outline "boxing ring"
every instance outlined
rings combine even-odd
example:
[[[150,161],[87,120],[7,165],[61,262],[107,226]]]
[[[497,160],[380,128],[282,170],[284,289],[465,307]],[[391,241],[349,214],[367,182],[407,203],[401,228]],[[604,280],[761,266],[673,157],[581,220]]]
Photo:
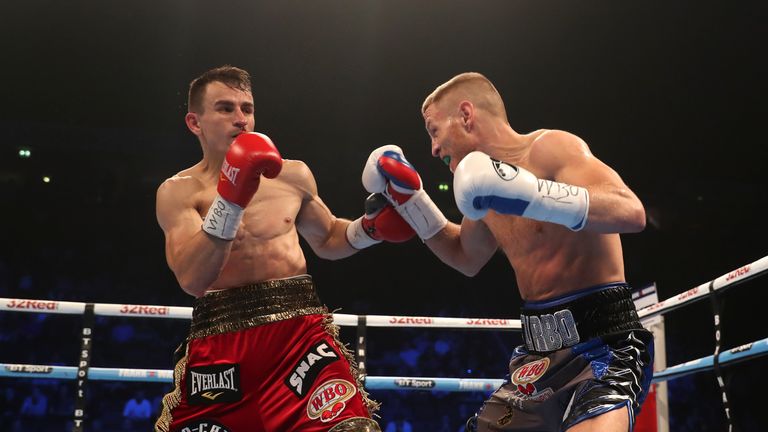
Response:
[[[644,426],[643,430],[668,431],[668,422],[666,382],[692,374],[713,370],[719,387],[728,425],[732,429],[731,410],[726,385],[720,368],[768,354],[768,337],[726,350],[721,347],[721,328],[719,295],[727,289],[768,272],[768,255],[663,301],[658,301],[653,286],[638,291],[633,295],[640,319],[655,334],[657,347],[651,393],[644,407],[651,404],[652,410],[644,409],[641,414],[650,412],[652,427]],[[0,378],[46,378],[78,381],[73,417],[74,431],[83,431],[86,411],[85,396],[88,381],[123,381],[172,383],[174,371],[162,369],[107,368],[91,366],[92,348],[91,343],[96,316],[190,320],[192,316],[192,307],[96,303],[0,298],[0,311],[83,315],[83,324],[80,336],[80,357],[76,365],[68,366],[0,363]],[[504,382],[500,379],[390,376],[367,376],[367,329],[373,327],[398,328],[521,331],[521,321],[514,319],[465,318],[369,315],[358,315],[333,313],[334,322],[340,326],[356,328],[354,351],[367,390],[411,390],[457,392],[492,392]],[[666,368],[663,315],[667,313],[706,298],[710,298],[715,328],[715,350],[713,354]]]

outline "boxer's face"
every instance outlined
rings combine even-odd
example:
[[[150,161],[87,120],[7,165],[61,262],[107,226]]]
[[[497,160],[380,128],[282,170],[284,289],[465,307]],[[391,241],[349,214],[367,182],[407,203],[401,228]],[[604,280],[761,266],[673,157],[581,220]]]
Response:
[[[426,128],[431,140],[431,151],[433,156],[442,160],[449,168],[451,172],[454,172],[457,165],[468,153],[472,151],[468,134],[461,125],[461,120],[457,110],[447,110],[439,104],[433,102],[423,113]]]
[[[236,136],[244,131],[250,132],[254,130],[254,103],[251,93],[232,88],[220,82],[213,82],[207,85],[202,104],[203,108],[202,113],[197,113],[197,122],[199,126],[199,132],[195,132],[208,146],[211,150],[225,152]]]

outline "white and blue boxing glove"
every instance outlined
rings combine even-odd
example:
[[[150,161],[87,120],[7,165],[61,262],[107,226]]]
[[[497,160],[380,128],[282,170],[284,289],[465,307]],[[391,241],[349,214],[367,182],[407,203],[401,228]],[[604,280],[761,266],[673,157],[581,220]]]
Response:
[[[363,171],[362,180],[364,186],[370,193],[382,193],[387,197],[397,211],[422,240],[429,239],[442,230],[448,221],[423,188],[421,179],[413,166],[406,160],[400,147],[393,145],[388,145],[377,148],[370,154]]]
[[[458,165],[454,174],[454,192],[458,209],[469,219],[476,220],[485,216],[490,209],[502,214],[509,214],[562,225],[574,231],[579,231],[586,225],[589,205],[589,194],[585,188],[549,180],[538,179],[534,174],[522,168],[494,159],[482,152],[476,151],[467,155]]]

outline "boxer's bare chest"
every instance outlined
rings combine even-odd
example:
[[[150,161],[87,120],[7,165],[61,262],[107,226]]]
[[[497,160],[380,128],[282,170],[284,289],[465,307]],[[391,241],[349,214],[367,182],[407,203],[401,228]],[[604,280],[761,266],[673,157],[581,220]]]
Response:
[[[546,254],[561,247],[563,242],[562,237],[565,233],[558,226],[520,217],[499,214],[492,211],[483,219],[498,242],[499,246],[510,259],[518,260],[536,254]]]
[[[243,223],[238,234],[238,240],[245,240],[245,238],[266,240],[279,236],[295,229],[296,219],[302,204],[302,194],[294,185],[278,177],[274,179],[262,178],[259,188],[245,209],[243,216]],[[194,207],[199,214],[204,217],[216,195],[216,184],[211,184],[199,189],[193,197]]]

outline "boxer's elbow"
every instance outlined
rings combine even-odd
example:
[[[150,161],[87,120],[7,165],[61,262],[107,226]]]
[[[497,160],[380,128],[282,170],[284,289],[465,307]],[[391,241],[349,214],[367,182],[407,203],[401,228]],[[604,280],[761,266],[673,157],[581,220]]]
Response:
[[[473,277],[478,274],[487,262],[491,255],[484,257],[485,252],[477,253],[469,252],[459,248],[443,248],[436,246],[436,243],[428,240],[427,244],[436,256],[445,264],[457,271],[468,277]]]
[[[638,202],[638,203],[630,208],[627,215],[625,219],[625,226],[622,231],[626,233],[637,233],[643,231],[645,228],[647,219],[645,210],[642,204]]]
[[[468,277],[473,277],[477,275],[483,267],[485,263],[466,260],[466,261],[455,263],[451,266],[455,269],[460,272],[464,275]]]
[[[182,274],[176,273],[177,280],[182,290],[186,293],[196,298],[203,296],[213,283],[215,279],[209,280],[198,275],[193,275],[188,272]]]
[[[627,191],[618,195],[617,199],[606,199],[603,205],[595,206],[590,208],[587,214],[587,220],[586,229],[594,232],[606,234],[620,234],[637,233],[643,231],[646,225],[646,213],[643,204],[631,192]]]
[[[179,284],[182,290],[186,293],[196,298],[200,297],[204,294],[207,289],[207,287],[202,286],[202,284],[180,280],[179,279]]]
[[[327,242],[320,245],[312,245],[310,242],[310,246],[313,251],[319,258],[333,261],[345,258],[357,252],[357,250],[350,246],[344,239],[344,242],[331,243]]]
[[[471,268],[466,268],[458,269],[462,274],[468,277],[472,277],[476,276],[479,272],[481,268],[482,267],[473,268],[475,267]]]
[[[352,253],[338,251],[328,250],[324,250],[320,249],[316,250],[312,249],[318,257],[325,260],[336,261],[347,257],[351,255]]]

